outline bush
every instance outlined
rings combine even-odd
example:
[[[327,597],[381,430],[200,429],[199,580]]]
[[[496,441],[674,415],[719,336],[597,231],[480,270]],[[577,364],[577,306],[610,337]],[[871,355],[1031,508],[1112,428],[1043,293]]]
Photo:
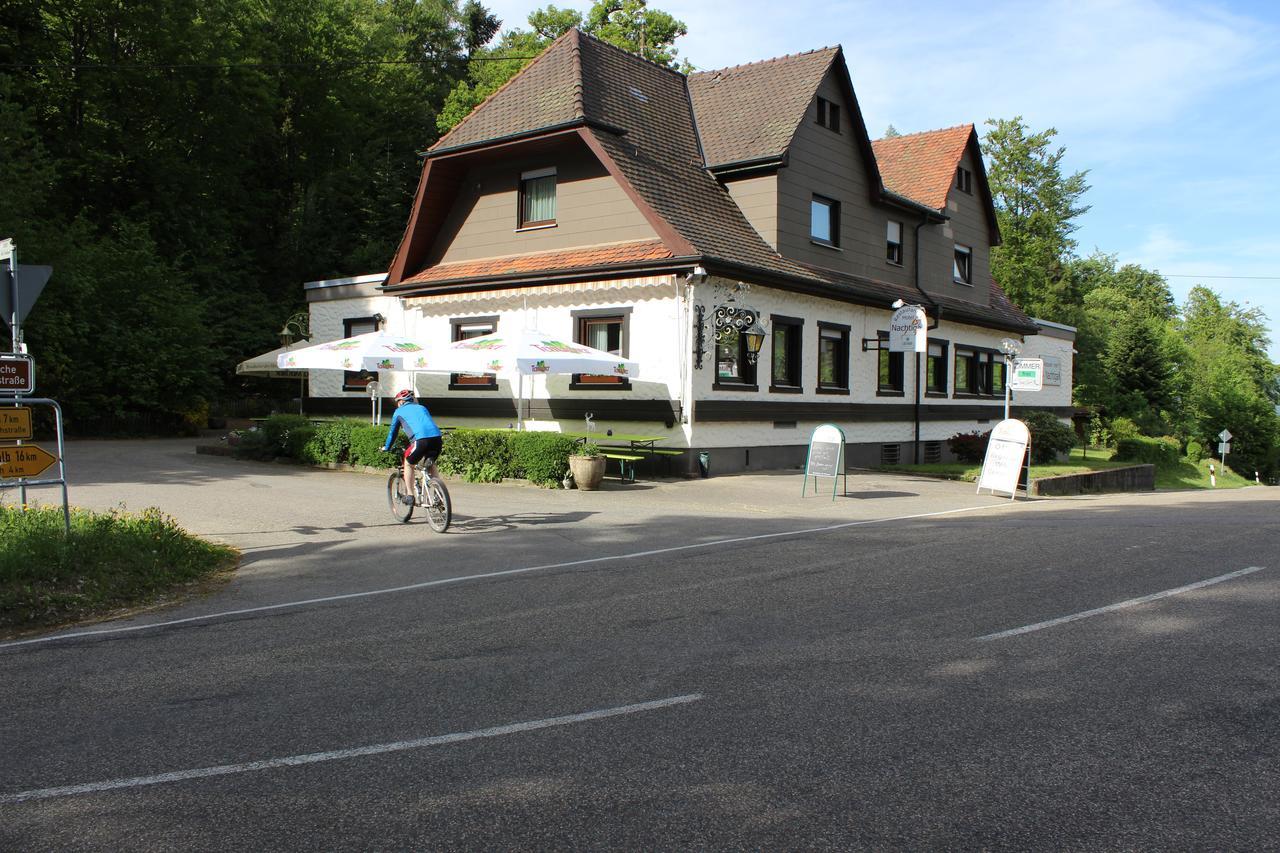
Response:
[[[461,477],[468,482],[498,482],[507,477],[514,476],[512,442],[513,433],[494,430],[456,429],[447,435],[438,465],[443,473]]]
[[[353,465],[381,468],[393,468],[400,465],[407,442],[402,431],[391,451],[382,451],[389,427],[384,425],[353,424],[350,434],[348,460]]]
[[[974,431],[966,433],[959,433],[947,439],[948,447],[958,460],[965,462],[980,462],[984,459],[991,432],[981,433]]]
[[[1167,436],[1158,439],[1140,436],[1118,441],[1113,460],[1154,464],[1160,467],[1176,467],[1180,461],[1180,444],[1176,438]]]
[[[301,459],[311,463],[329,463],[346,462],[350,457],[351,435],[354,430],[365,425],[362,421],[355,419],[343,419],[321,423],[315,426],[313,434],[301,449]]]
[[[1141,437],[1143,433],[1134,421],[1125,417],[1115,417],[1110,420],[1108,426],[1112,442],[1116,447],[1123,440]]]
[[[1205,456],[1204,446],[1199,442],[1193,439],[1187,442],[1186,450],[1185,454],[1189,461],[1193,463],[1199,463]]]
[[[577,442],[572,438],[553,432],[516,433],[512,438],[513,464],[517,474],[539,485],[557,487],[568,469],[568,457],[577,447]]]
[[[1047,464],[1056,461],[1060,454],[1068,452],[1077,443],[1074,431],[1053,414],[1042,410],[1033,410],[1023,413],[1020,419],[1027,425],[1031,436],[1031,461],[1036,464]]]
[[[260,430],[265,437],[266,449],[274,455],[281,455],[297,459],[302,459],[303,448],[313,435],[315,429],[308,419],[300,415],[273,415],[264,421]]]

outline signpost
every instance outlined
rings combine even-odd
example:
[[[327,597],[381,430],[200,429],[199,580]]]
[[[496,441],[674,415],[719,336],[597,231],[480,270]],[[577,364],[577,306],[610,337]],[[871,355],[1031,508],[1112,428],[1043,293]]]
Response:
[[[1225,472],[1225,457],[1230,451],[1230,442],[1233,436],[1226,428],[1218,434],[1219,442],[1218,449],[1221,456],[1221,461]]]
[[[23,445],[0,445],[0,478],[31,478],[37,476],[58,461],[58,457],[48,452],[37,444],[25,444]]]
[[[1014,359],[1011,375],[1008,379],[1008,388],[1012,391],[1042,391],[1044,382],[1044,361],[1038,358]]]
[[[993,491],[1008,492],[1011,500],[1015,499],[1021,472],[1028,457],[1030,435],[1028,427],[1021,421],[1014,419],[1005,419],[995,426],[991,434],[977,487],[979,493],[984,487]]]
[[[839,427],[831,424],[824,424],[817,427],[812,433],[806,460],[804,484],[802,488],[802,499],[805,495],[809,477],[832,477],[832,501],[836,496],[836,481],[839,476],[845,476],[845,489],[841,494],[847,492],[847,475],[844,470],[845,452],[845,435]],[[818,489],[815,482],[815,494]]]
[[[28,356],[16,353],[0,353],[0,394],[7,394],[26,395],[34,392],[35,384],[35,372],[33,360]]]
[[[0,440],[26,440],[33,438],[31,412],[30,408],[20,407],[18,408],[0,408]]]

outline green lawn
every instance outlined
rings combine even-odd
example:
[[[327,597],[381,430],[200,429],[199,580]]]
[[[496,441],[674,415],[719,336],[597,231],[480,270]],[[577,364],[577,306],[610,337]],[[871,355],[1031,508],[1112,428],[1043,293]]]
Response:
[[[1090,448],[1086,451],[1078,447],[1070,452],[1068,460],[1050,465],[1031,465],[1031,478],[1038,478],[1128,466],[1139,463],[1114,461],[1110,459],[1112,451],[1107,448]],[[1156,468],[1156,489],[1211,488],[1208,466],[1211,460],[1203,460],[1196,465],[1184,458],[1175,468]],[[916,465],[881,466],[878,470],[900,473],[907,473],[972,482],[976,482],[981,470],[981,463],[952,462]],[[1228,470],[1224,473],[1220,463],[1214,463],[1218,471],[1217,488],[1237,488],[1253,484],[1247,480]]]

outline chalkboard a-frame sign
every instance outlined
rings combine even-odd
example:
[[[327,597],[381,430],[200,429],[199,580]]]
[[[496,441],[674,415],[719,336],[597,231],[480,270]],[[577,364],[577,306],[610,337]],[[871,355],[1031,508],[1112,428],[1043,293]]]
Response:
[[[816,427],[811,436],[806,460],[804,484],[802,488],[802,498],[804,497],[810,477],[832,477],[832,501],[836,496],[837,477],[845,476],[844,489],[841,494],[847,493],[847,476],[845,472],[845,435],[839,427],[831,424],[824,424]],[[815,480],[815,494],[819,491]]]

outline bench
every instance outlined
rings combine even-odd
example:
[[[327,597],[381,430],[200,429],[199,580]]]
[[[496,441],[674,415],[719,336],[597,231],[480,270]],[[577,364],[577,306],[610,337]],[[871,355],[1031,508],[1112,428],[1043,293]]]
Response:
[[[607,459],[616,460],[619,462],[620,481],[624,482],[628,481],[635,482],[635,477],[634,466],[627,463],[643,460],[644,456],[630,453],[601,450],[601,455]]]

